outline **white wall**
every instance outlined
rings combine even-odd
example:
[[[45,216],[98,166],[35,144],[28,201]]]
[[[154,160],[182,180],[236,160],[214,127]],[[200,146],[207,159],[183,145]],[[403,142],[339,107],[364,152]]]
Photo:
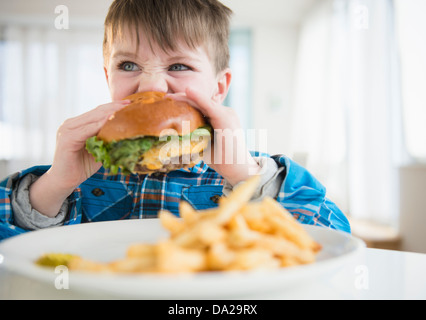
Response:
[[[287,154],[290,147],[291,123],[295,69],[298,40],[298,27],[290,25],[265,26],[256,26],[253,31],[253,120],[252,122],[255,129],[267,129],[268,136],[267,145],[267,151],[271,154]]]
[[[82,0],[63,0],[59,1],[55,0],[2,0],[0,3],[0,21],[6,21],[10,22],[17,21],[21,22],[26,21],[30,23],[38,22],[46,25],[50,24],[54,27],[54,22],[57,15],[55,12],[55,8],[60,5],[66,5],[69,11],[70,27],[72,28],[81,23],[88,25],[96,26],[102,28],[104,20],[110,4],[113,0],[92,0],[88,1]]]
[[[426,11],[426,1],[422,0],[395,0],[396,33],[400,48],[399,56],[401,64],[402,100],[404,111],[405,141],[407,150],[411,157],[418,161],[426,162],[426,92],[425,88],[426,78],[426,21],[423,16]]]
[[[258,139],[260,130],[267,130],[267,141],[266,146],[262,143],[258,145],[261,150],[273,154],[285,154],[292,157],[291,145],[293,97],[299,40],[299,30],[305,16],[311,10],[328,0],[221,0],[234,11],[233,22],[234,27],[251,29],[253,36],[253,56],[252,73],[253,77],[252,88],[252,110],[251,129],[255,129]]]

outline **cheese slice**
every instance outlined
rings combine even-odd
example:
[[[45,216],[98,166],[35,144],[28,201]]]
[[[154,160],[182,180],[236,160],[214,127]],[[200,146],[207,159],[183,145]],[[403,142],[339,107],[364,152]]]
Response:
[[[164,164],[168,164],[176,160],[178,165],[182,160],[187,165],[191,164],[190,156],[187,157],[180,158],[184,155],[199,154],[208,146],[210,139],[209,137],[200,137],[201,139],[196,141],[192,141],[188,139],[180,140],[177,136],[176,138],[152,148],[148,151],[144,153],[142,160],[138,165],[144,166],[150,170],[158,170],[162,168]]]

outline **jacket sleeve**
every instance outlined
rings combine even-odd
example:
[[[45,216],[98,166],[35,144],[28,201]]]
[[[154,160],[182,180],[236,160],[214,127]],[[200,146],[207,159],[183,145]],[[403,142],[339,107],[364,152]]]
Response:
[[[37,166],[13,174],[7,177],[2,181],[0,183],[0,241],[7,238],[24,233],[30,230],[37,229],[35,228],[26,228],[27,224],[18,223],[19,218],[15,214],[12,203],[17,200],[13,196],[23,178],[31,174],[35,176],[40,176],[46,172],[49,168],[49,166]],[[78,189],[68,198],[69,208],[65,218],[64,224],[70,224],[79,223],[81,219],[80,207],[81,207],[78,194]]]
[[[39,176],[29,173],[20,180],[19,184],[12,192],[11,206],[14,216],[15,225],[28,230],[36,230],[63,225],[68,209],[68,200],[66,199],[62,205],[58,214],[54,217],[49,217],[42,214],[32,207],[30,199],[30,194],[29,189],[32,184],[39,179]]]
[[[307,170],[292,160],[282,155],[271,157],[277,162],[278,166],[285,167],[285,177],[278,194],[277,199],[299,222],[306,224],[322,226],[346,232],[351,232],[349,221],[340,209],[331,201],[326,196],[326,188]]]
[[[282,178],[282,173],[285,168],[283,167],[278,167],[277,163],[269,156],[263,156],[261,157],[254,157],[255,161],[257,162],[261,169],[259,174],[261,178],[258,188],[255,191],[251,199],[251,200],[256,201],[262,200],[263,198],[268,197],[276,198],[282,184],[283,176]],[[223,193],[226,197],[232,192],[234,188],[228,181],[224,180]],[[235,186],[236,187],[244,182],[241,182]]]

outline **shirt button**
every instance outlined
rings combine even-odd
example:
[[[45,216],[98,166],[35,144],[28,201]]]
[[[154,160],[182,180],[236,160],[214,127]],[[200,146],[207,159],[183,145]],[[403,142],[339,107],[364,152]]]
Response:
[[[211,197],[210,200],[215,203],[218,204],[221,197],[219,195],[215,195]]]
[[[92,190],[92,194],[96,196],[97,197],[99,197],[105,194],[103,190],[99,188],[96,188]]]

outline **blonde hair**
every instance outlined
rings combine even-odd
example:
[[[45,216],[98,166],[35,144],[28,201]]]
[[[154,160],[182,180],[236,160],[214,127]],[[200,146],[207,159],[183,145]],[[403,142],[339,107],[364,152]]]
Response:
[[[122,39],[125,30],[135,31],[138,47],[140,42],[141,32],[146,38],[152,50],[154,43],[166,52],[176,50],[179,42],[183,40],[189,47],[194,49],[199,46],[205,46],[211,60],[214,63],[216,74],[225,69],[229,66],[229,49],[228,45],[230,18],[233,12],[217,0],[115,0],[111,5],[105,21],[105,28],[103,50],[105,64],[108,64],[112,43],[117,39]]]

